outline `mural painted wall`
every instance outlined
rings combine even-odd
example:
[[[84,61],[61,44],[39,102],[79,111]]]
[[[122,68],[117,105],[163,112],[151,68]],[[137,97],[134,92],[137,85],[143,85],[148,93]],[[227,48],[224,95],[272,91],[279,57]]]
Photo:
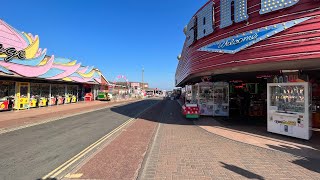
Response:
[[[0,18],[0,72],[10,75],[16,74],[24,77],[41,78],[51,80],[57,80],[83,83],[88,82],[97,83],[101,83],[101,72],[93,67],[83,66],[75,60],[64,58],[56,57],[53,55],[49,56],[46,52],[48,50],[39,48],[40,41],[38,36],[30,33],[21,32],[12,27],[2,20]]]

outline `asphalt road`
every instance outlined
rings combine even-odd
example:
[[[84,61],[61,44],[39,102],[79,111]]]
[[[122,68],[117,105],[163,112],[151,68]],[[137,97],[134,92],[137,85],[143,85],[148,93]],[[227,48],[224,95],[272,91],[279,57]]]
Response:
[[[132,117],[134,117],[142,111],[158,101],[159,100],[146,100],[122,106],[110,108],[75,116],[52,122],[19,130],[0,135],[0,180],[15,180],[20,179],[27,180],[37,179],[42,177],[63,163],[71,158],[96,141]]]

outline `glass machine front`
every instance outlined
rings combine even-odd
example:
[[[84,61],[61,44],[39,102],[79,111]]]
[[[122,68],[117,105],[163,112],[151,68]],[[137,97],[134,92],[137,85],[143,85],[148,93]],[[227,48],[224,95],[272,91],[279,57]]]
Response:
[[[211,82],[203,82],[198,84],[198,91],[197,96],[198,94],[197,100],[198,98],[198,103],[200,111],[200,115],[211,116],[213,115],[213,83]]]
[[[305,139],[309,139],[311,136],[311,120],[309,110],[310,112],[309,104],[311,104],[311,97],[309,89],[309,84],[306,82],[302,83],[272,83],[268,84],[268,131],[271,132],[294,137]]]
[[[214,82],[213,93],[213,97],[214,95],[213,101],[214,105],[213,106],[213,116],[229,116],[229,84],[226,82],[216,82],[215,84]]]

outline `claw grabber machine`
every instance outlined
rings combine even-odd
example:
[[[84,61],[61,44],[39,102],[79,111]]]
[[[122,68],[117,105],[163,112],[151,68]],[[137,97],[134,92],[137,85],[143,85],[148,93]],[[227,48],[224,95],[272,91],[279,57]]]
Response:
[[[198,86],[197,99],[198,103],[197,101],[199,107],[200,115],[205,116],[212,116],[213,114],[213,104],[214,106],[213,99],[213,83],[211,82],[201,82],[196,85]]]
[[[213,85],[213,116],[217,116],[228,117],[229,115],[229,83],[225,82],[215,82]]]
[[[310,86],[308,82],[289,82],[285,83],[268,83],[267,88],[267,95],[268,115],[267,128],[268,132],[276,133],[288,136],[309,140],[312,134],[312,129],[311,108],[309,108],[311,104],[311,93]]]

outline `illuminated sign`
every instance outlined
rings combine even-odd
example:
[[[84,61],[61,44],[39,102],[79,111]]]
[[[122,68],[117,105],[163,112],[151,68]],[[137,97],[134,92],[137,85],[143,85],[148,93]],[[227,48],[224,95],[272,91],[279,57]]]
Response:
[[[13,47],[9,48],[3,48],[3,46],[4,45],[0,44],[0,54],[4,54],[8,57],[5,57],[4,60],[5,62],[9,62],[11,60],[16,57],[19,59],[25,59],[26,57],[25,51],[23,50],[18,51],[14,48]]]
[[[200,39],[213,33],[214,33],[215,21],[214,15],[215,13],[214,8],[215,2],[211,1],[205,5],[190,21],[186,27],[185,31],[186,37],[186,45],[188,46],[192,45],[195,41]],[[247,0],[220,0],[220,29],[225,28],[231,26],[234,22],[237,23],[245,21],[248,21],[249,17],[247,10],[248,9],[247,4]],[[296,5],[300,0],[261,0],[261,5],[260,9],[259,14],[265,14],[287,8]],[[234,9],[234,13],[232,13],[232,6]]]
[[[217,41],[205,46],[200,48],[199,51],[207,51],[212,52],[225,53],[234,54],[244,49],[269,37],[279,33],[298,24],[307,20],[311,18],[308,17],[307,18],[303,18],[286,22],[273,25],[249,31],[230,37],[220,40]]]

